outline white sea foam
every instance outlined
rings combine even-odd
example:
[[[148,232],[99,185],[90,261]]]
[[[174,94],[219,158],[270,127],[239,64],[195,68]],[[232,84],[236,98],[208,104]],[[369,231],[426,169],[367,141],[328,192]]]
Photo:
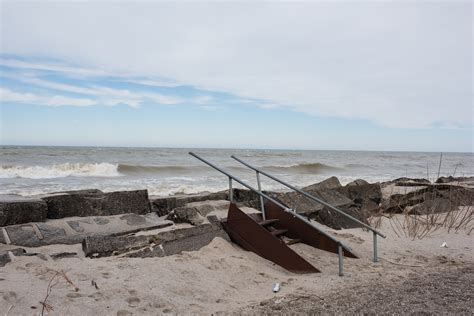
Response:
[[[66,163],[62,164],[58,164],[47,166],[33,166],[11,165],[0,165],[0,178],[24,178],[37,179],[60,178],[73,176],[78,177],[116,177],[121,176],[118,170],[118,165],[107,163]]]

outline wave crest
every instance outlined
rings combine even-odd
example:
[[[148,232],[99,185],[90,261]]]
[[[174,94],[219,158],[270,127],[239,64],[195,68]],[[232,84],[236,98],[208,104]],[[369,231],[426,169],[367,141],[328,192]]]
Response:
[[[116,177],[121,175],[118,171],[118,165],[107,163],[66,163],[62,164],[57,164],[49,166],[32,166],[10,165],[4,165],[0,166],[0,178],[24,178],[37,179],[60,178],[72,176],[81,177]]]
[[[124,164],[120,164],[119,166],[118,164],[118,171],[121,173],[127,174],[136,173],[150,173],[173,172],[182,172],[187,171],[193,168],[194,167],[182,166],[173,165],[157,166],[135,165]],[[198,167],[196,168],[200,168],[202,167]]]

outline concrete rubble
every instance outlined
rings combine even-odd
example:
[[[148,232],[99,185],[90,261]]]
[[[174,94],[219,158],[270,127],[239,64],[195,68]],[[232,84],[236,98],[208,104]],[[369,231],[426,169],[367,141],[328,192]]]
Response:
[[[131,257],[160,257],[187,251],[197,250],[206,245],[216,237],[228,238],[219,221],[226,217],[229,204],[227,191],[208,193],[162,197],[149,196],[146,190],[103,193],[97,189],[56,193],[45,196],[24,197],[12,195],[0,195],[0,243],[7,245],[11,250],[0,252],[0,266],[7,264],[15,256],[37,254],[19,247],[37,247],[54,244],[82,244],[85,256],[94,257],[117,255]],[[308,186],[302,189],[364,222],[372,215],[383,212],[392,213],[424,214],[449,211],[463,205],[472,205],[474,201],[474,188],[462,183],[473,179],[455,178],[440,178],[435,184],[423,179],[402,178],[384,183],[369,183],[361,178],[343,186],[335,176],[318,183]],[[305,216],[335,229],[358,227],[353,222],[329,208],[313,202],[294,192],[265,192]],[[257,213],[260,208],[260,197],[249,190],[233,189],[234,200],[240,208]],[[72,252],[49,254],[49,261],[78,255]]]

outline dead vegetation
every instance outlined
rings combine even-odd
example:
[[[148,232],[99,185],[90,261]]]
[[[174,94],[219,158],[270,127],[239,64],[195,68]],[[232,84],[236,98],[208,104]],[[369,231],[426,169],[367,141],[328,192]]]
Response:
[[[67,285],[73,287],[76,292],[80,290],[79,289],[70,279],[66,274],[64,271],[58,271],[52,270],[53,274],[54,273],[49,282],[47,286],[45,298],[39,303],[42,305],[41,314],[43,316],[45,311],[48,313],[54,311],[54,306],[48,302],[49,297],[52,292],[54,287],[60,283],[61,281],[65,281]]]
[[[443,228],[449,232],[453,232],[457,233],[464,230],[469,236],[474,228],[474,217],[473,194],[472,189],[457,186],[443,185],[428,185],[426,188],[404,194],[390,194],[390,198],[385,208],[381,207],[377,213],[372,215],[369,219],[370,224],[375,227],[379,227],[383,218],[388,218],[391,226],[396,235],[400,237],[403,236],[413,239],[422,239]]]

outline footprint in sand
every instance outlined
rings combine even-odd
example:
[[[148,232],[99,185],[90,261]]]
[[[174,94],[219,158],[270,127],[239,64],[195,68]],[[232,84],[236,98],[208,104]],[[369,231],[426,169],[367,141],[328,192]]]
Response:
[[[65,296],[72,299],[73,299],[81,297],[85,296],[84,295],[76,292],[72,293],[69,293]]]
[[[88,297],[92,298],[96,301],[99,301],[103,299],[104,297],[104,296],[101,292],[97,292],[95,293],[88,296]]]
[[[15,292],[11,291],[4,293],[4,295],[2,297],[4,300],[10,303],[14,303],[17,299],[17,294]]]
[[[102,275],[105,279],[109,279],[111,276],[112,275],[108,272],[103,272]]]
[[[139,305],[140,301],[141,300],[137,297],[131,296],[133,297],[130,297],[126,300],[130,308],[131,307],[137,307]]]

